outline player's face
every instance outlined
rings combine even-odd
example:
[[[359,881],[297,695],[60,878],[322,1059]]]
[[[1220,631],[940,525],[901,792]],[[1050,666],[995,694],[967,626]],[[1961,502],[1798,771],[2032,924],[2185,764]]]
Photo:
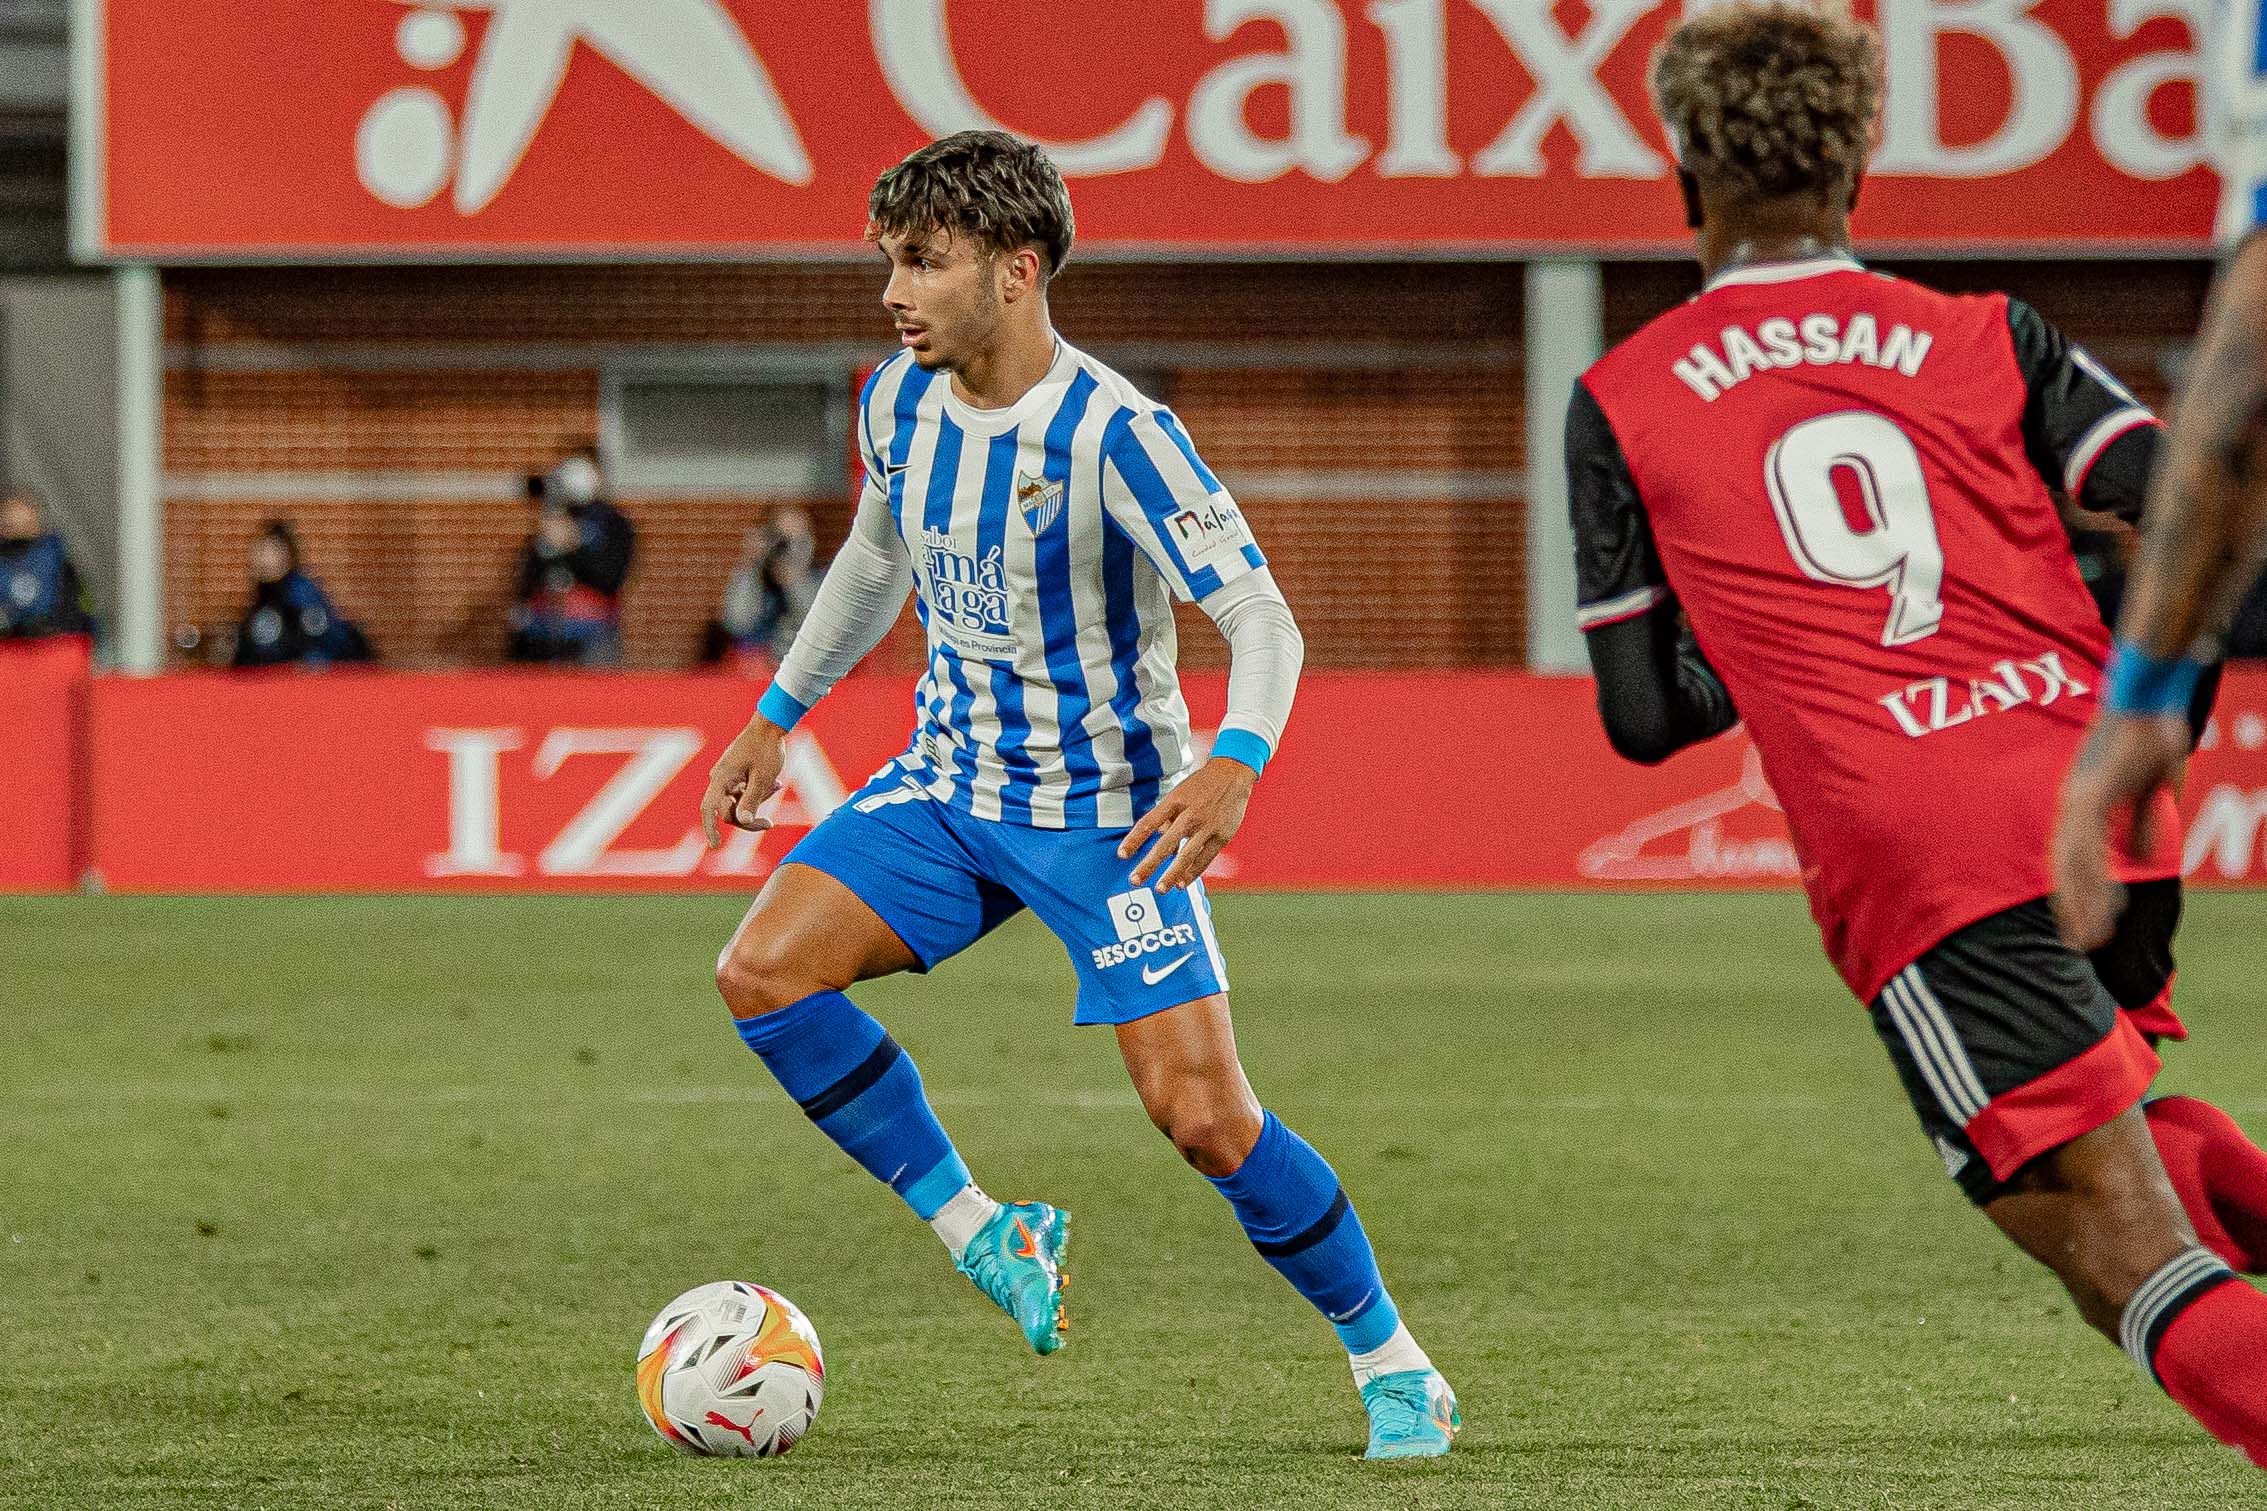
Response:
[[[878,243],[891,268],[883,299],[899,331],[901,343],[924,369],[955,369],[991,346],[1002,319],[998,286],[999,260],[984,254],[973,240],[940,230],[902,237],[884,236]]]

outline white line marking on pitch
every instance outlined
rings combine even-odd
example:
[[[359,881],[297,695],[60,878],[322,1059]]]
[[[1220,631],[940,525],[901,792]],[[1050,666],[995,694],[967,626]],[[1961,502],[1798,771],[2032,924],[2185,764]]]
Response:
[[[0,1106],[13,1099],[94,1104],[136,1102],[223,1102],[248,1108],[266,1104],[370,1106],[449,1106],[609,1101],[648,1105],[732,1105],[785,1100],[777,1089],[760,1085],[689,1085],[666,1087],[603,1087],[458,1086],[393,1089],[374,1087],[261,1087],[156,1082],[107,1084],[91,1087],[46,1085],[0,1094]],[[1844,1108],[1857,1101],[1804,1094],[1661,1094],[1644,1092],[1538,1096],[1507,1093],[1438,1091],[1422,1096],[1331,1097],[1332,1106],[1365,1109],[1398,1109],[1416,1105],[1543,1113],[1641,1112],[1669,1115],[1702,1112],[1792,1113]],[[1140,1105],[1131,1089],[1013,1093],[942,1089],[930,1092],[932,1103],[943,1108],[987,1109],[1034,1106],[1069,1111],[1133,1109]],[[2234,1111],[2246,1104],[2221,1103]]]

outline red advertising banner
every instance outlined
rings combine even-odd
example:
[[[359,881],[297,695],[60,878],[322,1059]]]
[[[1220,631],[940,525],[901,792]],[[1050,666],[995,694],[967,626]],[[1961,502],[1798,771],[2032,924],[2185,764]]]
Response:
[[[83,764],[80,749],[90,653],[88,641],[77,636],[0,643],[0,891],[48,891],[75,885],[82,864],[79,775]]]
[[[878,172],[924,141],[967,127],[1004,126],[1047,143],[1070,178],[1088,246],[1121,250],[1658,250],[1686,243],[1667,146],[1645,103],[1645,60],[1682,8],[1641,0],[1552,7],[1533,0],[1061,0],[885,0],[786,7],[759,0],[445,0],[77,0],[84,61],[74,98],[75,237],[82,255],[146,260],[758,256],[811,251],[856,255],[867,191]],[[2187,0],[1865,0],[1886,35],[1889,81],[1881,141],[1858,222],[1873,247],[2108,251],[2194,247],[2208,235],[2216,189],[2199,128],[2197,27],[2209,8]]]
[[[99,679],[92,688],[90,793],[94,865],[117,891],[752,890],[793,842],[905,744],[913,697],[903,678],[853,678],[822,703],[792,737],[776,831],[704,850],[695,814],[710,763],[747,717],[756,686],[741,679],[490,673],[432,676],[337,673]],[[1222,885],[1292,890],[1792,886],[1799,866],[1775,799],[1743,737],[1716,741],[1649,769],[1613,757],[1599,732],[1590,682],[1506,674],[1314,674],[1303,683],[1295,726],[1212,879]],[[2204,884],[2267,884],[2267,670],[2229,677],[2218,722],[2189,779],[2189,873]],[[1190,698],[1201,725],[1223,707],[1224,680],[1192,676]],[[166,751],[163,805],[150,807],[148,752]]]

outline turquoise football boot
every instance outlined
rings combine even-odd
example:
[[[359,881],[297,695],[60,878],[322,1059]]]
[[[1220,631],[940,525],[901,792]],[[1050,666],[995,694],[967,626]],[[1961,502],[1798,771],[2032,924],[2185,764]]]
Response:
[[[1067,1320],[1063,1303],[1069,1214],[1042,1202],[1005,1204],[968,1244],[956,1262],[959,1270],[1018,1324],[1033,1349],[1042,1356],[1058,1350],[1066,1344]]]
[[[1460,1409],[1452,1390],[1437,1370],[1412,1370],[1380,1375],[1362,1385],[1360,1393],[1370,1420],[1370,1439],[1365,1457],[1372,1460],[1439,1457],[1446,1454],[1461,1424]]]

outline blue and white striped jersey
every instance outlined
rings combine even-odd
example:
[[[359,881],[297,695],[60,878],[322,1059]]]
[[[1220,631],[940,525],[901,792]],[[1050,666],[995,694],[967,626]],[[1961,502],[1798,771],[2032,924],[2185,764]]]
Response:
[[[900,353],[875,371],[859,397],[858,440],[866,473],[861,509],[885,502],[912,561],[917,609],[930,647],[908,762],[933,796],[980,817],[1044,828],[1127,827],[1194,764],[1188,716],[1178,683],[1173,598],[1195,601],[1266,564],[1238,507],[1198,455],[1175,416],[1093,358],[1061,342],[1049,375],[1008,409],[979,411],[954,396],[950,380]]]
[[[2221,175],[2222,190],[2215,237],[2228,247],[2267,224],[2267,7],[2262,0],[2219,0],[2214,12],[2218,35],[2206,98],[2206,120],[2215,163]]]

